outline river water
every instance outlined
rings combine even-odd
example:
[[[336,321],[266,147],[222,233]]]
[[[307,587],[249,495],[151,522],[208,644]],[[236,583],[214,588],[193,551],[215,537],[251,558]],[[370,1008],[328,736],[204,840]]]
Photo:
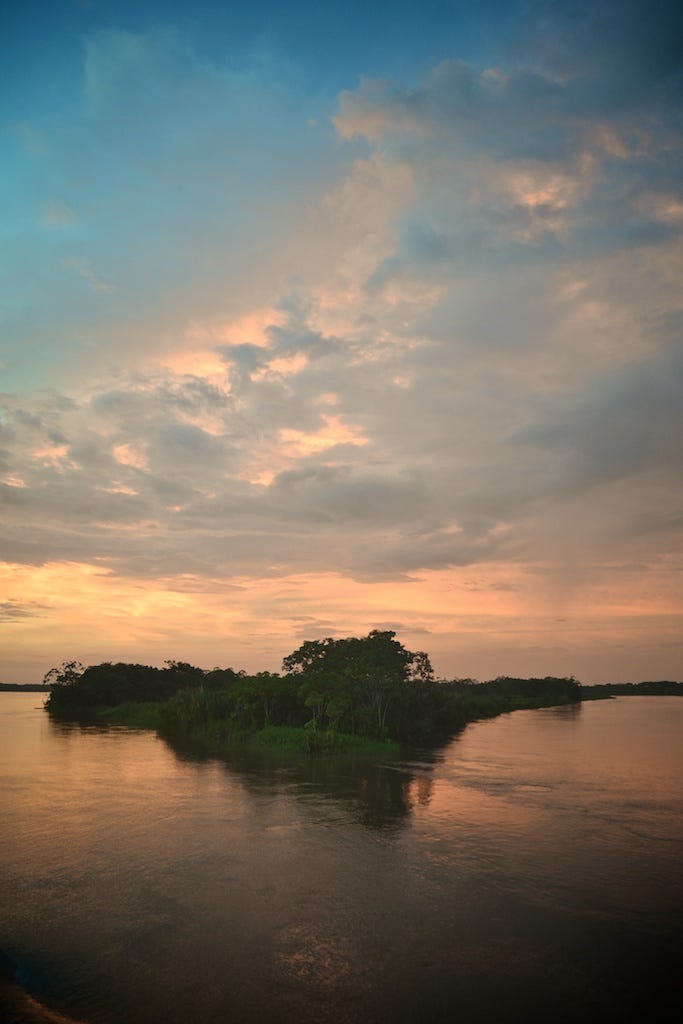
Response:
[[[218,762],[175,752],[152,733],[54,724],[42,709],[42,694],[0,694],[0,945],[18,966],[20,981],[45,1004],[93,1024],[289,1024],[429,1022],[652,1020],[657,995],[681,996],[678,967],[683,903],[683,698],[628,697],[554,709],[523,711],[470,725],[446,747],[390,758],[293,761],[240,754]]]

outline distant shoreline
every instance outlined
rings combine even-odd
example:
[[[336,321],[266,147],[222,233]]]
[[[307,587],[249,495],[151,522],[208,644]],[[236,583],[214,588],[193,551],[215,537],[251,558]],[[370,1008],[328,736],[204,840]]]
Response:
[[[50,692],[52,687],[42,684],[22,684],[0,683],[0,692]]]

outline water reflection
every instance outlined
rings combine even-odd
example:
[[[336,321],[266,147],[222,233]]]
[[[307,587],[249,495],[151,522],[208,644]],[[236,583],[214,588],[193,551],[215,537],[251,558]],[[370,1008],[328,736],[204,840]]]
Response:
[[[295,757],[237,748],[225,752],[219,757],[207,755],[195,744],[180,744],[174,741],[170,746],[179,759],[198,765],[212,762],[218,764],[250,794],[286,794],[318,810],[327,803],[326,816],[334,815],[334,804],[340,805],[353,822],[371,829],[396,829],[403,825],[416,805],[426,806],[431,798],[433,786],[433,771],[440,758],[438,750],[423,751],[420,761],[406,761],[398,755],[323,757]]]
[[[521,712],[471,726],[445,749],[381,758],[293,759],[237,750],[219,760],[172,748],[151,733],[52,722],[26,704],[25,713],[0,719],[0,874],[0,938],[43,1001],[92,1024],[217,1024],[236,1019],[242,1024],[375,1024],[552,1020],[558,1022],[628,1019],[631,1009],[647,1020],[649,997],[676,976],[679,939],[681,821],[680,705],[628,698],[597,707]]]
[[[199,768],[219,764],[229,777],[248,793],[286,794],[306,803],[327,801],[331,808],[334,802],[341,804],[354,822],[372,829],[400,828],[416,805],[427,806],[432,796],[434,767],[441,761],[447,744],[420,751],[407,760],[392,752],[377,754],[315,757],[269,751],[259,751],[240,746],[225,749],[220,755],[209,751],[199,742],[175,738],[162,740],[180,762]],[[124,734],[129,736],[136,731],[123,726],[111,726],[91,719],[67,720],[48,716],[48,730],[55,739],[68,741],[83,736],[105,738]]]

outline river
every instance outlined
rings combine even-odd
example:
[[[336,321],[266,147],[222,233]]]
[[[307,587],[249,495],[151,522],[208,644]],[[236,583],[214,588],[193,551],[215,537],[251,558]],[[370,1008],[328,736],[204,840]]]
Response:
[[[573,707],[517,712],[472,724],[443,748],[383,759],[286,760],[239,753],[221,761],[177,753],[150,732],[54,724],[41,707],[43,695],[0,693],[0,946],[13,959],[25,988],[47,1005],[92,1024],[326,1024],[570,1021],[651,1019],[658,993],[681,996],[678,963],[682,940],[683,698],[625,697]]]

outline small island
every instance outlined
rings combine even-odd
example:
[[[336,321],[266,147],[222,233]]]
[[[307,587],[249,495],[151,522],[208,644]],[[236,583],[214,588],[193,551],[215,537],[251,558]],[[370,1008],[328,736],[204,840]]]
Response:
[[[44,684],[52,689],[46,707],[53,716],[71,718],[86,717],[104,722],[158,730],[165,738],[195,742],[213,751],[236,743],[311,753],[338,753],[442,741],[471,721],[522,708],[534,708],[579,703],[582,689],[574,678],[519,679],[504,676],[482,684],[470,679],[436,681],[428,654],[407,650],[390,631],[372,630],[367,636],[307,641],[283,660],[282,673],[262,671],[252,675],[229,668],[201,669],[183,662],[169,661],[162,667],[109,662],[84,668],[79,662],[67,662],[45,674]]]

